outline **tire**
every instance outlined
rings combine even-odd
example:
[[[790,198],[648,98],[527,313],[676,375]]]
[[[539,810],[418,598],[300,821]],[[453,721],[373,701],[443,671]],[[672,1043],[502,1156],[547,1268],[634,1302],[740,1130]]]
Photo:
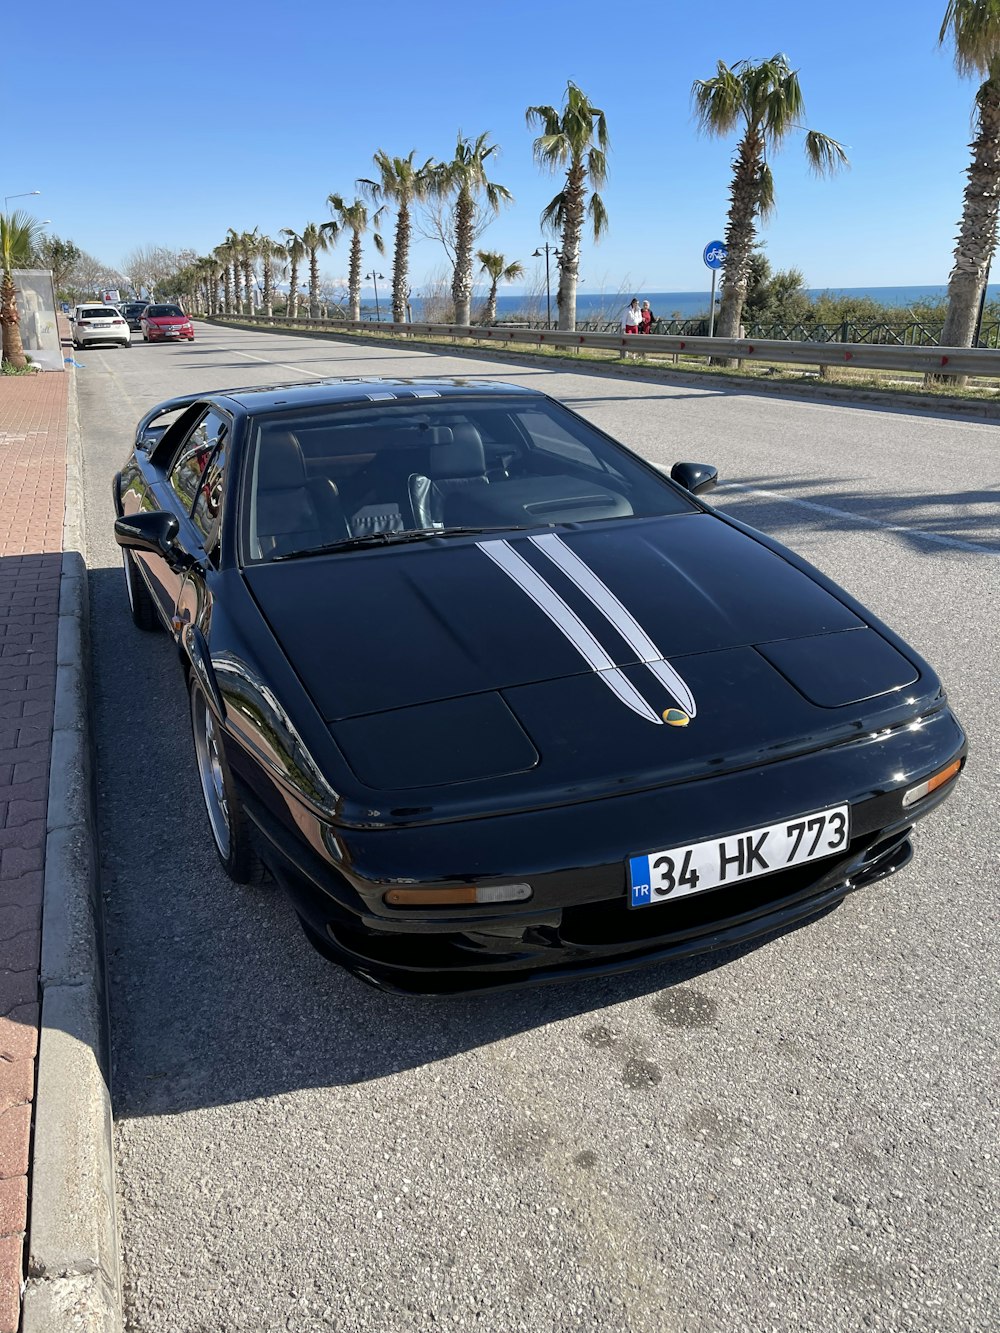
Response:
[[[136,567],[134,558],[127,548],[122,548],[122,555],[127,598],[133,623],[140,629],[147,632],[159,630],[162,626],[154,601],[141,575]]]
[[[227,876],[237,884],[260,884],[268,873],[255,848],[249,822],[240,803],[226,757],[218,724],[198,682],[192,678],[190,685],[191,719],[196,762],[209,826],[217,854]]]

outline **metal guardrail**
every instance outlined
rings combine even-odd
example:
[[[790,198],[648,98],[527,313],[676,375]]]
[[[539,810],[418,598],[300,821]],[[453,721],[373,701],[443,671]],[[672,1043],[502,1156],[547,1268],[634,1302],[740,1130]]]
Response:
[[[499,327],[420,324],[238,315],[220,318],[261,326],[283,325],[344,333],[373,332],[407,338],[417,336],[444,337],[487,343],[541,345],[571,349],[588,348],[614,350],[622,354],[715,357],[750,361],[904,371],[1000,377],[1000,350],[851,343],[823,343],[745,338],[733,339],[663,335],[631,335]]]

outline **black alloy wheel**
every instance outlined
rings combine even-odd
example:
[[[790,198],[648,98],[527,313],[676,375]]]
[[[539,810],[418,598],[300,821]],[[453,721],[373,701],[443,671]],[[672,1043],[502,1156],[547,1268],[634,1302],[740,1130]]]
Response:
[[[196,761],[208,820],[216,850],[223,868],[231,880],[240,885],[261,884],[267,873],[252,840],[250,825],[239,801],[225,754],[223,740],[219,724],[198,682],[192,678],[190,685],[191,718]]]

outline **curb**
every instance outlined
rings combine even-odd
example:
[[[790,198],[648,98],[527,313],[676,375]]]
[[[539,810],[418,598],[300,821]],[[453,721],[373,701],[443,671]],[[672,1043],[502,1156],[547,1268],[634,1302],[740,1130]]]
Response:
[[[920,412],[1000,422],[1000,401],[940,397],[936,395],[851,388],[825,383],[818,378],[805,383],[770,381],[766,379],[668,370],[655,366],[620,365],[610,361],[580,362],[576,357],[551,355],[539,359],[561,371],[575,370],[591,374],[651,381],[661,384],[703,388],[707,393],[761,394],[767,396],[782,396],[809,401],[828,401],[864,407],[878,406],[904,413]],[[199,317],[210,326],[280,334],[308,338],[331,338],[368,347],[375,345],[443,351],[453,356],[521,362],[533,356],[530,343],[514,351],[488,342],[471,347],[411,338],[368,337],[355,333],[249,324],[217,317]]]
[[[66,497],[59,604],[55,705],[47,813],[40,972],[41,1008],[30,1198],[30,1234],[21,1333],[61,1333],[70,1328],[86,1333],[122,1333],[122,1313],[110,1088],[110,1037],[105,970],[103,915],[99,889],[95,820],[94,774],[88,693],[88,585],[83,550],[82,444],[77,411],[76,380],[70,378],[67,417]]]

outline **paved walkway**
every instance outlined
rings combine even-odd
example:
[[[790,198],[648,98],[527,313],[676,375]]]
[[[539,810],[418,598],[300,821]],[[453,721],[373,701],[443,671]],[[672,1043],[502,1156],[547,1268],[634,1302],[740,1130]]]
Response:
[[[69,374],[44,373],[31,377],[0,377],[0,1333],[16,1333],[20,1319],[24,1240],[27,1223],[28,1171],[39,1018],[38,981],[47,800],[56,672],[56,644],[63,538]]]

